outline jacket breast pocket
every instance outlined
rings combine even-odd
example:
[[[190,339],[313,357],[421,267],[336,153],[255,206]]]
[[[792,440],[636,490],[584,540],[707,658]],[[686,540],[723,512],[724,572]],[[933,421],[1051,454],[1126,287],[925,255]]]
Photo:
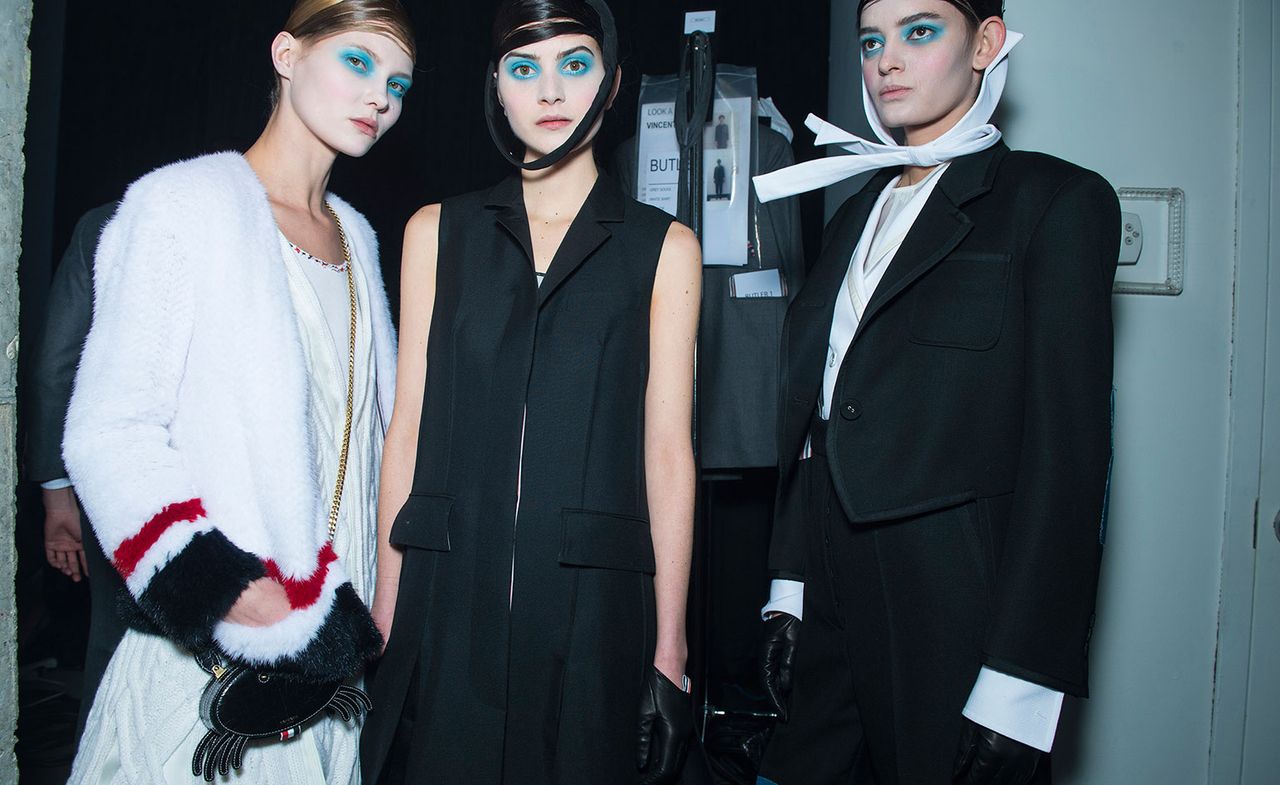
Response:
[[[1006,304],[1011,256],[1007,254],[954,254],[940,263],[917,282],[911,295],[910,340],[917,344],[981,351],[994,347],[1000,337]]]
[[[578,509],[563,509],[562,514],[562,540],[559,562],[565,566],[588,567],[638,572],[652,575],[655,571],[655,559],[648,521],[640,517]]]
[[[450,551],[449,524],[454,500],[452,496],[429,494],[411,494],[395,518],[388,540],[396,546],[446,552]]]

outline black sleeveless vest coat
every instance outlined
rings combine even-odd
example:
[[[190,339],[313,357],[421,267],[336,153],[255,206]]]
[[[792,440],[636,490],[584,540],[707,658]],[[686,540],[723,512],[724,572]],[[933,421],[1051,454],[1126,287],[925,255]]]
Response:
[[[649,530],[643,464],[644,393],[648,373],[650,300],[657,263],[671,217],[630,199],[602,175],[570,228],[539,289],[536,283],[529,230],[519,177],[442,204],[436,298],[431,326],[420,438],[412,493],[394,523],[390,541],[405,553],[390,645],[370,685],[375,706],[362,735],[365,782],[376,782],[397,733],[408,760],[405,781],[441,785],[630,783],[636,778],[636,740],[640,690],[654,653],[656,622],[653,591],[654,555]]]

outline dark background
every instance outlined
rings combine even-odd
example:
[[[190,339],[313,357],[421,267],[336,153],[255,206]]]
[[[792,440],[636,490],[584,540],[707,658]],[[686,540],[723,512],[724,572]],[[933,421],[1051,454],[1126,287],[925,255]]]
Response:
[[[265,123],[273,77],[267,47],[289,11],[287,2],[209,4],[163,0],[100,3],[83,0],[42,0],[36,5],[33,38],[32,112],[28,127],[28,208],[24,218],[24,294],[46,288],[51,263],[64,247],[80,213],[117,197],[132,180],[165,163],[213,151],[248,148]],[[494,0],[406,0],[418,34],[418,70],[399,123],[363,160],[338,159],[331,187],[369,217],[381,240],[390,293],[395,301],[400,239],[404,222],[420,205],[491,184],[511,172],[491,143],[483,119],[483,89]],[[772,96],[801,136],[796,155],[803,161],[813,150],[802,124],[806,113],[826,110],[829,6],[822,0],[611,0],[619,28],[624,84],[596,145],[599,160],[608,161],[613,146],[634,133],[640,75],[676,72],[685,10],[718,9],[718,28],[713,44],[718,62],[758,67],[760,96]],[[816,248],[821,226],[821,196],[806,205],[808,246]]]
[[[27,127],[23,241],[20,263],[21,329],[26,347],[34,347],[44,322],[49,282],[77,219],[85,210],[120,197],[130,182],[165,163],[214,151],[248,148],[265,124],[273,77],[267,48],[292,5],[285,0],[206,3],[160,0],[103,3],[86,0],[38,0],[31,34],[32,76]],[[490,142],[482,110],[492,14],[499,0],[403,0],[416,26],[419,52],[415,80],[399,122],[363,160],[338,160],[330,187],[368,216],[382,241],[382,263],[394,309],[397,305],[402,225],[420,205],[489,185],[512,172]],[[713,47],[717,62],[758,68],[760,96],[772,96],[797,133],[796,159],[812,158],[811,136],[802,128],[807,112],[825,114],[828,87],[829,5],[825,0],[609,0],[619,27],[624,82],[595,147],[599,161],[608,162],[614,146],[634,134],[640,75],[676,72],[686,10],[718,10]],[[61,782],[75,748],[66,727],[75,720],[75,671],[83,656],[88,593],[50,568],[44,561],[39,488],[26,482],[19,489],[19,658],[23,668],[19,749],[24,783]],[[742,536],[712,536],[711,556],[700,572],[713,584],[746,580],[740,558],[761,562],[766,530],[743,531],[743,516],[761,514],[747,498],[733,498],[720,505]],[[734,629],[724,604],[736,591],[699,595],[715,626],[701,633],[751,655],[757,595],[768,588],[750,569],[752,588],[736,611],[746,622]],[[805,244],[811,255],[818,247],[823,214],[821,191],[802,198]],[[708,672],[713,700],[734,703],[732,678],[720,679],[727,694],[715,685],[716,653],[712,650]],[[766,508],[771,491],[767,477],[757,484]],[[740,681],[749,666],[739,650],[735,667]],[[19,362],[20,394],[25,388],[27,365]]]

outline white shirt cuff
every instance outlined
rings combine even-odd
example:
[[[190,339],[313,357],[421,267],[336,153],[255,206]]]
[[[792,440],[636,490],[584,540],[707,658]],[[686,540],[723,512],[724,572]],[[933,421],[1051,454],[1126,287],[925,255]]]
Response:
[[[762,608],[761,614],[765,619],[770,614],[780,612],[789,614],[800,620],[803,616],[804,582],[781,579],[773,579],[771,582],[769,602]]]
[[[1055,736],[1064,696],[1061,692],[1008,675],[983,666],[963,712],[965,717],[986,728],[1045,752],[1050,752]]]
[[[46,481],[40,483],[41,488],[45,490],[59,490],[72,487],[73,483],[66,477],[62,478]]]

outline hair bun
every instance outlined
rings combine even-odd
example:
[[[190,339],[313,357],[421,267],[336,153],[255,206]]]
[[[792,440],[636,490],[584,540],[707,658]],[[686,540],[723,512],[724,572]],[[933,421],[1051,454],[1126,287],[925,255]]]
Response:
[[[352,30],[368,31],[390,36],[416,61],[416,36],[408,15],[398,0],[296,0],[283,29],[301,40],[316,40]]]

